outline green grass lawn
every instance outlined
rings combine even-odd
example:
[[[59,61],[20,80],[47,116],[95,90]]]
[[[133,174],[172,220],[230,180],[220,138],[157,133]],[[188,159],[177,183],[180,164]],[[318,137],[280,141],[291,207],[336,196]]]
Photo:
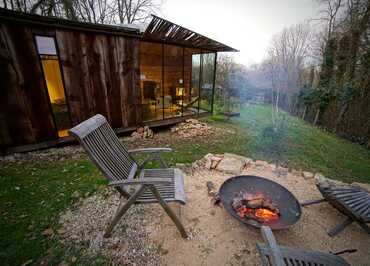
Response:
[[[0,260],[2,265],[20,265],[26,262],[36,265],[46,261],[49,265],[57,265],[63,261],[73,265],[99,265],[104,264],[104,258],[98,257],[92,257],[85,253],[81,247],[62,246],[58,240],[57,234],[53,237],[42,235],[45,229],[51,228],[56,232],[58,228],[57,223],[59,214],[72,204],[77,195],[85,196],[104,187],[105,182],[98,170],[83,156],[79,159],[70,159],[45,162],[33,161],[22,164],[10,164],[0,169],[0,178],[1,182],[0,191]],[[348,181],[370,182],[370,151],[362,147],[315,128],[300,119],[287,115],[287,124],[285,132],[277,142],[264,135],[265,129],[271,125],[271,114],[269,106],[261,106],[251,105],[242,107],[241,116],[227,121],[224,117],[217,115],[203,119],[211,124],[221,128],[216,135],[204,138],[180,139],[168,133],[159,133],[159,137],[153,142],[148,141],[143,143],[135,142],[129,144],[130,149],[137,146],[162,146],[169,145],[175,149],[174,154],[169,154],[165,156],[171,165],[178,163],[190,163],[202,157],[208,153],[219,153],[230,152],[295,168],[320,172],[328,177]]]
[[[299,118],[286,114],[286,128],[282,137],[275,142],[268,137],[264,137],[263,130],[271,125],[271,106],[251,105],[242,107],[240,117],[229,122],[239,128],[240,134],[244,133],[247,140],[247,148],[244,154],[256,159],[260,159],[278,163],[289,167],[323,173],[326,176],[335,179],[351,182],[356,181],[370,183],[370,150],[329,133],[314,127]],[[243,154],[244,148],[238,153]]]

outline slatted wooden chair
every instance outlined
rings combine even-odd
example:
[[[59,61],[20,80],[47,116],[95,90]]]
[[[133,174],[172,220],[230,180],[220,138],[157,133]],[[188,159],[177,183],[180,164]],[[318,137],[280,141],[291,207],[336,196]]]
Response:
[[[257,244],[257,248],[260,254],[263,266],[300,266],[304,265],[319,266],[351,266],[344,259],[339,256],[339,254],[355,252],[357,250],[347,250],[331,254],[332,253],[327,253],[315,251],[310,251],[294,248],[287,247],[278,245],[270,228],[266,226],[261,226],[261,232],[263,237],[267,245],[261,244]]]
[[[160,156],[160,152],[168,152],[173,151],[169,148],[155,148],[128,150],[119,140],[106,120],[104,116],[98,114],[70,129],[70,133],[77,138],[89,157],[107,178],[110,182],[109,185],[114,187],[120,192],[124,199],[118,208],[115,215],[106,229],[104,236],[109,237],[114,227],[132,204],[159,203],[173,221],[183,237],[186,238],[187,234],[179,219],[168,205],[167,202],[177,202],[181,204],[186,204],[186,198],[184,188],[184,175],[180,169],[167,168],[165,161]],[[132,153],[149,153],[149,157],[140,165],[134,160]],[[142,169],[149,160],[158,160],[163,169]]]
[[[319,182],[316,185],[319,191],[320,191],[324,198],[316,200],[311,200],[301,203],[301,206],[307,206],[327,201],[334,207],[348,217],[336,226],[331,229],[327,231],[328,235],[332,237],[338,234],[353,222],[357,222],[369,235],[370,233],[370,228],[368,224],[370,223],[370,193],[359,187],[348,185],[338,185],[334,183],[329,181]]]

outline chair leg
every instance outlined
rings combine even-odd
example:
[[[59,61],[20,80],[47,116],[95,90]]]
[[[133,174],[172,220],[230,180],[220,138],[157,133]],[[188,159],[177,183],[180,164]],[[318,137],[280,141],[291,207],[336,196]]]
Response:
[[[349,217],[345,220],[345,221],[339,224],[333,228],[327,231],[327,234],[331,237],[335,236],[336,235],[342,231],[342,230],[353,222],[353,219]]]
[[[302,207],[311,205],[316,204],[323,202],[327,201],[325,200],[327,199],[321,199],[317,200],[311,200],[305,201],[299,204],[302,206]]]
[[[131,205],[135,203],[136,200],[141,194],[144,190],[146,186],[144,185],[139,189],[130,197],[126,203],[119,206],[114,217],[108,226],[105,232],[104,237],[107,238],[111,236],[111,233],[115,226],[121,218],[131,206]]]
[[[176,226],[180,233],[183,238],[187,238],[188,236],[181,222],[174,212],[162,198],[160,194],[154,185],[151,185],[150,188],[153,193],[162,207],[166,212],[168,215],[172,220]]]

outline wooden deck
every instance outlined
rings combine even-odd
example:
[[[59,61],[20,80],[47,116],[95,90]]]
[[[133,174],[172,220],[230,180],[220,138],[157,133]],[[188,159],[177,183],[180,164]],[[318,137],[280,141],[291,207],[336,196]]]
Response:
[[[46,141],[35,144],[24,145],[15,147],[11,147],[4,150],[0,152],[0,155],[5,155],[13,153],[19,153],[32,151],[50,148],[55,147],[60,147],[69,145],[73,144],[77,144],[77,141],[70,136],[54,140]],[[156,121],[144,122],[143,126],[149,126],[150,128],[154,128],[158,127],[167,126],[179,123],[187,119],[192,118],[197,118],[207,116],[211,114],[211,113],[202,110],[198,115],[196,115],[177,117],[161,120]],[[120,135],[121,134],[132,132],[137,129],[137,125],[132,127],[128,127],[115,129],[116,134]]]

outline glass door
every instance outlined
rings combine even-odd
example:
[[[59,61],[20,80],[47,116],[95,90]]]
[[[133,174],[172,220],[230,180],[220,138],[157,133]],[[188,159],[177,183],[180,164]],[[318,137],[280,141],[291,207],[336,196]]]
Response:
[[[200,108],[199,113],[206,112],[211,112],[212,108],[212,101],[213,93],[215,64],[215,53],[204,53],[203,52],[202,57],[201,85],[200,102]]]

